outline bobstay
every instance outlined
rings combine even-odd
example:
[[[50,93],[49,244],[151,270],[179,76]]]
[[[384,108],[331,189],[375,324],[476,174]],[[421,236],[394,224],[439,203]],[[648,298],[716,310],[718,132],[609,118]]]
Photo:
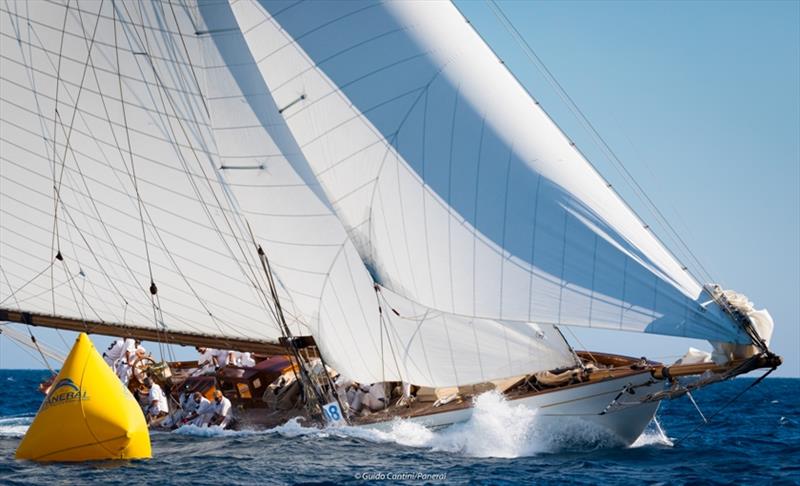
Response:
[[[86,334],[81,333],[76,341],[31,425],[16,451],[16,459],[65,462],[122,459],[143,459],[152,457],[148,428],[142,411],[135,399],[101,357]]]

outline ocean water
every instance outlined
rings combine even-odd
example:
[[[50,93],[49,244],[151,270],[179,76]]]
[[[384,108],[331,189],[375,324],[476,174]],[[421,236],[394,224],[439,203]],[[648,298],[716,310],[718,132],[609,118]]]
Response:
[[[35,386],[48,375],[46,371],[0,370],[0,485],[67,484],[349,484],[409,483],[413,484],[800,484],[800,379],[766,379],[690,436],[683,439],[702,420],[687,398],[662,403],[657,419],[632,447],[623,447],[591,430],[572,427],[568,435],[537,426],[536,413],[510,404],[493,394],[479,396],[475,415],[469,422],[434,431],[412,424],[397,421],[388,433],[351,428],[314,430],[292,423],[267,431],[222,431],[189,427],[173,432],[152,433],[153,460],[43,465],[13,459],[13,454],[42,400]],[[693,396],[707,416],[753,381],[741,378],[697,391]]]

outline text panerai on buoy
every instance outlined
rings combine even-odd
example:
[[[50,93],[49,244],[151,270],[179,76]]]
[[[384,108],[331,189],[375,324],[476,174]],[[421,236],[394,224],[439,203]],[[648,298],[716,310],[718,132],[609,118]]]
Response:
[[[151,448],[148,428],[142,412],[134,397],[115,375],[96,350],[86,334],[81,333],[47,395],[36,416],[16,452],[16,458],[38,461],[76,461],[122,459],[142,459],[151,457]]]

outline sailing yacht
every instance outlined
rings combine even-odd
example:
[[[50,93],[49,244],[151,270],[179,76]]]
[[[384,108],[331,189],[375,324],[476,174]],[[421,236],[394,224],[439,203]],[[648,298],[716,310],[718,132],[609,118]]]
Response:
[[[134,336],[167,344],[202,345],[290,356],[305,391],[306,407],[362,426],[383,426],[398,417],[437,427],[469,419],[475,396],[492,389],[557,426],[576,420],[602,429],[630,445],[655,415],[660,400],[759,368],[774,369],[781,361],[768,348],[773,324],[768,312],[756,309],[744,296],[697,280],[565,136],[451,2],[366,1],[196,0],[126,2],[65,0],[37,4],[12,0],[0,7],[2,167],[0,182],[2,301],[0,320],[114,335]],[[714,343],[715,356],[668,366],[642,359],[572,349],[560,331],[567,325],[705,339]],[[330,403],[346,409],[330,374],[355,383],[389,383],[386,408],[366,416],[330,413]],[[413,385],[417,400],[395,406],[392,386]],[[680,376],[699,377],[687,385]]]

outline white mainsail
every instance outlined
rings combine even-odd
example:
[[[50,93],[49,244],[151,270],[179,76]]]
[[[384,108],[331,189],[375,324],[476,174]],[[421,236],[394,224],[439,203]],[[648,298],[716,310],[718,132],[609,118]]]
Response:
[[[2,58],[2,114],[1,189],[3,304],[46,313],[216,335],[266,339],[280,337],[278,326],[268,310],[269,303],[257,289],[257,259],[211,168],[214,156],[203,106],[179,32],[194,32],[187,16],[177,7],[174,16],[168,4],[100,1],[54,3],[6,2],[1,6]],[[157,289],[156,313],[151,302],[151,274]],[[54,258],[59,250],[63,261]]]
[[[388,290],[382,292],[385,319],[381,318],[372,279],[268,91],[227,3],[205,2],[190,6],[157,2],[128,3],[107,1],[98,3],[72,2],[33,9],[25,2],[11,2],[2,8],[2,222],[2,298],[21,309],[141,325],[200,332],[210,335],[273,339],[281,335],[262,288],[264,284],[253,242],[263,245],[283,288],[282,300],[294,332],[314,334],[329,364],[357,381],[403,380],[422,385],[439,386],[473,383],[572,364],[574,357],[552,326],[508,323],[436,312]],[[150,269],[158,290],[156,318],[150,301]],[[57,230],[52,249],[55,194],[58,198]],[[52,260],[59,247],[65,260]]]
[[[234,14],[266,82],[300,148],[377,282],[411,301],[445,313],[501,321],[533,322],[638,331],[748,344],[751,339],[703,293],[703,289],[563,135],[450,2],[424,1],[345,2],[231,1]]]

